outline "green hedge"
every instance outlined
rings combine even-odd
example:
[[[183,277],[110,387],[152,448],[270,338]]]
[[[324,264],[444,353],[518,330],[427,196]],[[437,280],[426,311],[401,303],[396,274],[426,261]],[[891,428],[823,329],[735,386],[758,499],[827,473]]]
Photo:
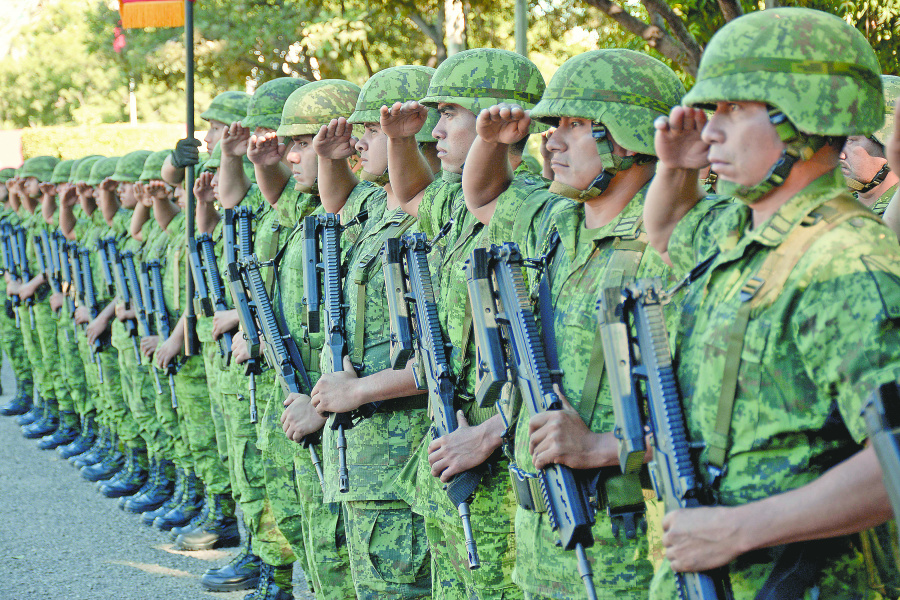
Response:
[[[74,159],[93,154],[99,154],[107,156],[120,156],[132,151],[141,149],[154,150],[173,148],[178,139],[184,138],[185,132],[185,124],[142,124],[134,125],[124,123],[69,127],[64,126],[38,127],[23,129],[21,139],[23,160],[36,156],[45,155],[55,156],[61,159]]]

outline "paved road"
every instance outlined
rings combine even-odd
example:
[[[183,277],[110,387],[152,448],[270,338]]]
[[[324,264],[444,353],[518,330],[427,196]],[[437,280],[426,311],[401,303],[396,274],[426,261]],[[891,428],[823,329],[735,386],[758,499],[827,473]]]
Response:
[[[59,458],[55,452],[38,450],[35,441],[23,439],[14,418],[0,417],[0,600],[210,600],[239,600],[249,592],[214,593],[203,590],[198,578],[206,569],[226,563],[235,549],[186,552],[174,550],[168,535],[141,524],[139,516],[119,510],[116,500],[105,498],[66,461]],[[307,600],[315,597],[307,590],[301,570],[295,568],[295,598]],[[6,363],[2,371],[3,404],[16,386]]]

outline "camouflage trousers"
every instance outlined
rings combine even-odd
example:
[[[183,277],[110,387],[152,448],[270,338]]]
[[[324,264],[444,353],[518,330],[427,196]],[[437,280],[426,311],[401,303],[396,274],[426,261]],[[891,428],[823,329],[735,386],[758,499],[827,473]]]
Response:
[[[32,322],[28,308],[24,301],[18,309],[20,317],[20,332],[22,336],[22,343],[35,386],[39,394],[35,396],[34,400],[35,406],[42,407],[45,394],[46,384],[45,378],[46,374],[43,362],[43,358],[40,352],[40,344],[37,330],[36,321],[34,331],[31,327]]]
[[[900,548],[898,548],[898,532],[895,520],[891,520],[883,524],[859,534],[862,552],[865,557],[868,576],[869,586],[886,598],[897,599],[900,595]]]
[[[214,444],[216,464],[213,469],[211,480],[207,482],[207,492],[211,494],[225,494],[232,495],[233,488],[228,455],[227,435],[225,433],[225,422],[222,391],[220,384],[220,375],[221,371],[218,344],[214,342],[202,342],[201,347],[201,353],[203,360],[207,386],[207,396],[209,400],[209,412],[206,424],[207,434],[211,433]]]
[[[357,596],[360,600],[376,600],[382,598],[410,599],[431,597],[430,555],[423,517],[412,512],[408,504],[401,501],[350,501],[342,503],[352,576]]]
[[[201,357],[194,356],[189,358],[175,376],[175,386],[182,439],[189,450],[189,459],[192,471],[208,486],[220,485],[223,480],[228,482],[228,473],[226,467],[219,460],[215,436],[215,428],[212,422],[205,367]]]
[[[83,416],[86,414],[87,381],[77,342],[76,335],[71,317],[66,306],[62,307],[57,325],[57,345],[59,352],[59,360],[62,372],[61,379],[65,388],[65,394],[58,398],[60,411],[73,411]]]
[[[431,549],[432,596],[437,599],[464,600],[484,600],[488,599],[503,600],[524,598],[523,592],[512,582],[512,572],[515,565],[516,550],[514,532],[502,533],[491,531],[472,530],[481,560],[481,568],[474,570],[469,569],[464,535],[461,524],[425,516],[426,533]]]
[[[152,455],[152,445],[158,435],[159,427],[155,411],[152,384],[148,379],[147,370],[139,363],[139,357],[135,355],[135,346],[122,323],[114,319],[112,326],[112,343],[118,350],[118,361],[120,376],[121,393],[125,403],[126,412],[119,426],[119,438],[131,448],[145,449]],[[144,459],[143,451],[137,455],[143,464]]]
[[[14,374],[19,385],[25,387],[29,395],[32,393],[33,381],[31,367],[22,340],[22,332],[15,325],[15,318],[8,316],[5,307],[0,307],[0,343],[4,352],[9,357]],[[12,311],[11,301],[6,300]]]
[[[49,300],[36,303],[34,308],[37,339],[41,356],[47,358],[47,361],[42,359],[43,379],[40,389],[42,397],[55,400],[66,395],[66,391],[62,376],[63,372],[60,361],[55,359],[59,354],[57,336],[57,321],[49,305]],[[72,425],[71,419],[67,424]]]

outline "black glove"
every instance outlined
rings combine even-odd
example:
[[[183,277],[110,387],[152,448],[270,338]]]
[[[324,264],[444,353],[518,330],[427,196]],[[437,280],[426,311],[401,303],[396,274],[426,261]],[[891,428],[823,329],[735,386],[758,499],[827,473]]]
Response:
[[[172,153],[172,165],[179,169],[183,169],[188,166],[197,165],[199,162],[199,147],[202,143],[194,138],[186,138],[178,141]]]

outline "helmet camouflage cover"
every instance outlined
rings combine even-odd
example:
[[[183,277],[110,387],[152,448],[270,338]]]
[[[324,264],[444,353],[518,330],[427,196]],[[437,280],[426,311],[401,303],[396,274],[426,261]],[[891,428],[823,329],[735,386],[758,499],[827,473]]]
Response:
[[[354,124],[371,123],[378,123],[380,119],[380,108],[385,105],[389,106],[396,102],[406,102],[422,98],[427,92],[432,76],[435,72],[434,68],[423,66],[405,65],[385,69],[373,75],[363,86],[356,104],[355,110],[347,121]],[[436,124],[439,116],[435,109],[429,108],[427,122],[416,136],[417,141],[424,142],[435,141],[430,132]]]
[[[102,181],[111,176],[115,173],[120,157],[107,157],[99,160],[92,166],[89,179],[85,182],[89,185],[99,185]]]
[[[894,126],[894,107],[895,103],[900,96],[900,77],[889,75],[882,75],[882,81],[884,90],[885,108],[885,125],[872,136],[881,144],[885,145],[887,140],[890,136]]]
[[[130,183],[137,181],[143,169],[144,162],[153,153],[148,150],[138,150],[127,154],[118,161],[115,171],[111,178],[116,181]]]
[[[58,158],[50,156],[38,156],[26,160],[22,166],[20,172],[20,177],[24,178],[31,177],[35,177],[41,182],[50,182],[55,167],[59,162]]]
[[[68,182],[73,168],[77,160],[71,159],[61,161],[55,166],[50,179],[50,183],[58,184]]]
[[[732,20],[715,34],[703,53],[695,85],[682,101],[688,105],[710,106],[719,101],[752,101],[765,103],[780,110],[802,133],[823,136],[869,135],[883,127],[884,103],[879,63],[871,47],[860,32],[838,17],[812,9],[791,7],[757,11]]]
[[[590,119],[605,126],[616,142],[626,149],[642,154],[655,155],[653,122],[657,117],[668,115],[671,109],[679,103],[684,93],[684,87],[673,71],[660,61],[645,54],[625,49],[605,49],[586,52],[567,60],[552,77],[540,101],[531,112],[532,118],[554,126],[560,117],[574,117]]]
[[[0,172],[0,182],[4,183],[15,176],[16,172],[14,168],[9,167],[7,168],[3,168]]]
[[[91,176],[93,166],[104,157],[100,155],[94,155],[83,158],[77,166],[77,170],[73,170],[74,176],[74,183],[87,183]]]
[[[249,100],[246,116],[241,123],[244,127],[252,129],[259,127],[275,130],[279,126],[284,105],[288,97],[297,89],[309,83],[305,78],[282,77],[263,83]]]
[[[527,109],[534,107],[540,99],[545,87],[543,76],[532,62],[517,53],[500,49],[478,48],[460,52],[446,59],[433,74],[427,93],[419,102],[429,107],[436,109],[439,103],[450,103],[460,105],[477,115],[483,109],[501,103],[516,103]]]
[[[235,91],[226,91],[215,97],[207,110],[200,114],[201,118],[208,121],[213,120],[219,121],[228,125],[235,121],[239,121],[245,117],[251,96],[245,92]]]
[[[335,79],[327,79],[310,83],[294,91],[286,101],[282,112],[281,123],[275,133],[279,136],[289,137],[301,135],[315,135],[323,125],[327,125],[331,120],[342,116],[347,118],[352,112],[360,92],[360,87],[348,81]]]
[[[160,150],[154,152],[148,156],[143,165],[138,181],[145,182],[152,180],[162,180],[161,169],[167,157],[171,154],[171,150]]]

